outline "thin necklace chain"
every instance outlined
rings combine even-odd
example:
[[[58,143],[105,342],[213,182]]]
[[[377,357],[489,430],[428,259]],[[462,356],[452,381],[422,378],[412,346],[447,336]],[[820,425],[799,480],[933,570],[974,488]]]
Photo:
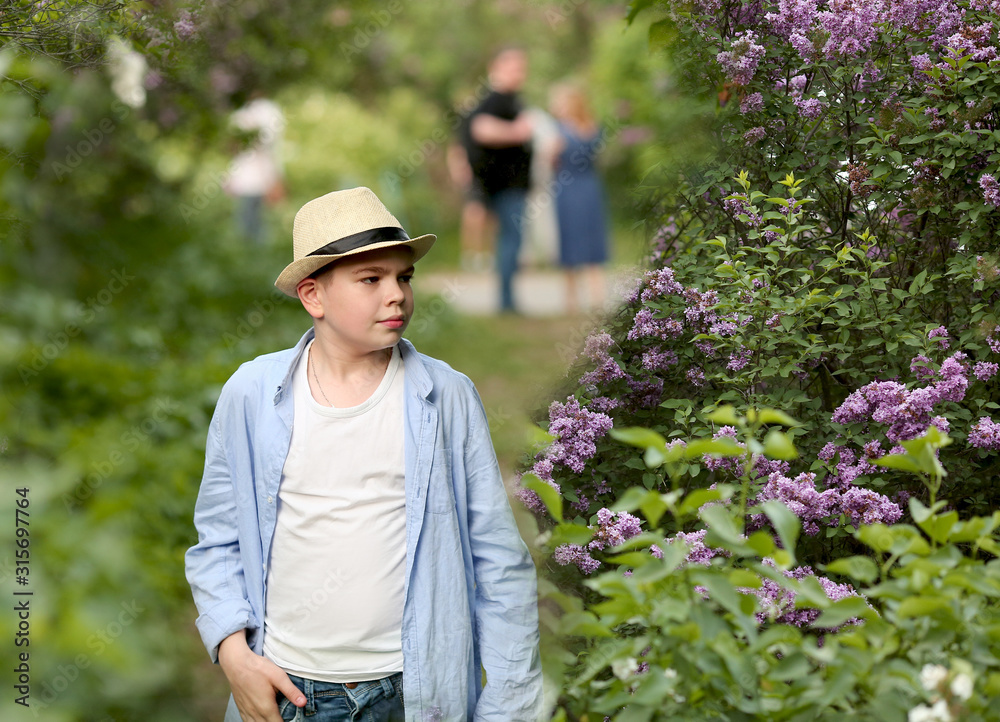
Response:
[[[311,352],[312,348],[310,346],[310,350],[308,360],[309,365],[312,367],[313,375],[315,381],[322,395],[328,406],[333,407],[334,405],[330,401],[324,391],[317,375],[314,362],[312,362],[312,356]]]
[[[330,407],[335,408],[334,406],[325,393],[323,389],[315,369],[315,364],[312,360],[312,346],[310,346],[307,362],[312,369],[314,379],[325,401]],[[388,360],[391,360],[392,353],[391,349],[387,349],[388,353]]]

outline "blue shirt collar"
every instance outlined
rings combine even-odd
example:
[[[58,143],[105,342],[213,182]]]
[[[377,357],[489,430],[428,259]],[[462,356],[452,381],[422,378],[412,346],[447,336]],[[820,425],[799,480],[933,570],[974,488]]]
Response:
[[[419,395],[425,398],[431,393],[433,386],[430,376],[414,346],[406,339],[401,339],[399,346],[406,373],[407,384],[417,391]],[[315,328],[309,328],[303,335],[292,351],[292,357],[282,379],[276,389],[272,402],[277,406],[284,394],[291,390],[292,375],[300,360],[301,356],[310,340],[315,337]]]

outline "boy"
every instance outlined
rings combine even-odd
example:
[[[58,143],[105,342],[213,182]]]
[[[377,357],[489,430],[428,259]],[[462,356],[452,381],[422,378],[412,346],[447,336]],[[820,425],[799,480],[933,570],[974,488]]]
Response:
[[[224,387],[209,430],[205,471],[194,515],[200,541],[186,555],[187,575],[200,613],[197,625],[213,660],[220,663],[233,689],[226,721],[329,720],[536,720],[541,714],[535,571],[515,524],[495,458],[482,405],[471,382],[445,364],[417,353],[402,335],[413,312],[412,267],[433,245],[434,234],[411,239],[369,188],[332,192],[305,205],[294,218],[293,259],[274,283],[285,294],[298,297],[314,324],[295,347],[245,363]]]

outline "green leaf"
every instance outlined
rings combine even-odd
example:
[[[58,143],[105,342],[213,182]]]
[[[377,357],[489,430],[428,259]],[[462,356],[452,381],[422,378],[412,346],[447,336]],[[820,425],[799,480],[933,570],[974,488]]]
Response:
[[[650,25],[648,33],[648,37],[650,49],[657,52],[671,44],[672,40],[676,35],[676,29],[673,23],[669,20],[659,20]],[[635,16],[630,14],[630,20]]]
[[[878,568],[874,561],[867,557],[863,556],[853,556],[839,559],[825,566],[825,571],[837,574],[841,574],[864,583],[873,583],[878,577]]]
[[[690,459],[699,458],[705,454],[717,454],[722,456],[733,457],[743,456],[747,451],[730,437],[724,436],[717,439],[698,439],[687,444],[683,452],[684,457]]]
[[[550,543],[554,546],[566,544],[586,545],[593,537],[593,531],[587,527],[579,524],[561,523],[556,526],[551,532]]]
[[[801,523],[797,516],[789,510],[785,504],[775,499],[770,499],[759,506],[764,512],[777,532],[784,548],[793,558],[795,551]]]
[[[610,508],[613,511],[626,511],[631,512],[639,508],[639,507],[650,491],[637,487],[631,487],[614,502]]]
[[[668,506],[660,493],[650,491],[640,505],[640,509],[653,528],[657,526],[660,519],[667,510]]]
[[[781,424],[790,427],[798,426],[798,423],[791,416],[779,410],[766,408],[759,411],[759,419],[762,424]],[[789,317],[783,317],[783,319]]]
[[[732,405],[726,404],[716,409],[706,416],[708,420],[716,424],[723,425],[736,426],[741,422]]]
[[[525,432],[528,444],[530,448],[543,448],[548,446],[557,438],[536,424],[528,424]]]
[[[720,505],[715,505],[700,509],[699,516],[709,528],[709,532],[730,546],[741,548],[745,546],[744,542],[730,510]]]
[[[653,430],[641,427],[629,427],[625,428],[614,428],[608,433],[613,438],[627,444],[641,448],[647,448],[651,446],[665,446],[666,442],[665,438],[661,435]]]
[[[643,460],[648,468],[654,468],[659,466],[669,459],[666,449],[666,441],[664,437],[655,431],[640,427],[630,427],[622,429],[612,429],[609,434],[617,440],[645,450]],[[679,456],[681,452],[675,452]]]
[[[760,577],[747,569],[738,569],[731,570],[728,575],[728,581],[735,587],[756,588],[760,588],[762,584]]]
[[[922,503],[917,497],[911,497],[908,503],[910,511],[912,517],[918,524],[928,519],[934,514],[946,505],[944,501],[939,501],[929,508]]]
[[[935,515],[921,522],[918,522],[918,526],[922,529],[933,539],[939,543],[945,543],[949,541],[951,531],[955,526],[958,521],[958,512],[953,510],[941,515]]]
[[[678,507],[677,512],[678,516],[684,516],[698,510],[706,503],[727,499],[733,495],[734,489],[729,486],[720,487],[718,486],[714,489],[697,489],[686,496]]]
[[[534,491],[545,506],[551,516],[559,522],[563,522],[562,509],[562,498],[560,494],[554,487],[542,480],[536,475],[531,473],[527,473],[522,477],[521,484],[523,487]]]
[[[916,474],[921,473],[921,468],[912,458],[907,455],[899,454],[891,454],[871,461],[876,465],[886,468],[890,468],[905,471]]]
[[[833,628],[838,627],[854,618],[867,618],[875,614],[865,600],[857,596],[850,596],[834,602],[828,607],[822,611],[820,615],[810,626],[814,628]]]
[[[947,600],[935,597],[924,597],[915,596],[904,599],[895,611],[895,617],[902,619],[921,617],[927,616],[939,610],[945,610],[950,608],[950,604]]]
[[[771,458],[786,460],[794,459],[798,457],[798,453],[791,439],[783,432],[777,429],[772,429],[766,435],[764,441],[764,454]]]

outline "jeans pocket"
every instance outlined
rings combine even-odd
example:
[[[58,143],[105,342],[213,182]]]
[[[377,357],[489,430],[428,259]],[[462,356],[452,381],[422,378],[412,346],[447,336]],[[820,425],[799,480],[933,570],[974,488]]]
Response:
[[[405,709],[405,703],[403,691],[403,685],[402,674],[397,674],[392,679],[393,686],[399,698],[400,707]]]
[[[302,708],[297,707],[279,691],[277,698],[277,702],[280,715],[283,722],[297,722],[301,719],[300,715]]]

